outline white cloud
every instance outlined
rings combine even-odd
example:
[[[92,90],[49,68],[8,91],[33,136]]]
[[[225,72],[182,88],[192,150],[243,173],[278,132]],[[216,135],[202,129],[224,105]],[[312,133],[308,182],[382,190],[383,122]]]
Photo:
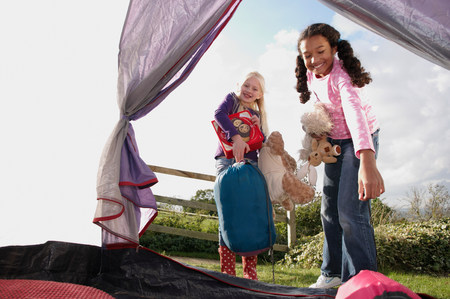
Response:
[[[335,27],[341,34],[341,38],[346,39],[353,35],[354,34],[359,32],[360,33],[363,27],[352,21],[338,14],[335,14],[332,20],[331,25]]]
[[[428,83],[434,84],[439,93],[443,94],[449,90],[450,89],[450,85],[448,84],[450,81],[450,72],[438,66],[434,66],[432,70],[431,78],[426,79]]]

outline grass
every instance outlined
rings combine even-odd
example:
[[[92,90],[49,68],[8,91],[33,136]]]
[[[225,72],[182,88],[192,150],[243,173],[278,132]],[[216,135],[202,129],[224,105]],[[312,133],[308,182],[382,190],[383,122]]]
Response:
[[[423,274],[405,273],[392,270],[382,270],[381,273],[407,287],[417,293],[422,293],[427,294],[439,299],[450,298],[450,280],[448,276],[439,276]],[[320,273],[320,269],[304,269],[283,267],[279,265],[275,265],[275,284],[296,287],[307,287],[315,282]],[[263,282],[272,283],[272,265],[269,263],[258,263],[258,279]],[[206,263],[193,264],[193,266],[201,267],[207,269],[220,272],[220,266]],[[242,277],[242,266],[238,260],[236,267],[237,276]],[[171,253],[172,256],[189,256],[184,253]],[[189,257],[205,258],[205,256],[200,256],[190,253]],[[218,254],[208,258],[218,260]]]

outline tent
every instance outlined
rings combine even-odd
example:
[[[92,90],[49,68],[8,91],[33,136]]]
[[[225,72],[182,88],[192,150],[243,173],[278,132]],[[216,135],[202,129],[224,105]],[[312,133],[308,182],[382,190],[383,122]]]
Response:
[[[61,242],[48,242],[44,244],[29,246],[11,246],[0,248],[0,298],[106,298],[98,295],[99,292],[117,298],[203,298],[207,299],[214,298],[255,298],[334,298],[337,291],[333,289],[329,290],[291,287],[265,283],[232,276],[225,274],[183,264],[145,248],[126,248],[109,250],[94,246]],[[65,291],[66,295],[71,290],[76,290],[75,295],[69,296],[61,296]],[[51,282],[65,283],[61,286],[52,284]],[[38,280],[41,284],[32,284]],[[30,285],[35,289],[30,291]],[[79,295],[84,292],[85,296]],[[58,292],[53,292],[56,288]]]
[[[104,149],[100,163],[97,185],[98,202],[94,222],[102,228],[102,245],[109,248],[139,245],[139,238],[157,215],[156,201],[149,187],[158,182],[157,178],[140,157],[131,122],[145,116],[157,106],[178,86],[186,79],[202,56],[230,19],[242,0],[214,0],[194,1],[185,6],[185,1],[173,0],[157,0],[153,1],[131,0],[120,40],[118,91],[118,102],[121,116]],[[450,69],[450,3],[445,0],[416,1],[406,0],[318,0],[354,21],[417,54],[445,68]]]

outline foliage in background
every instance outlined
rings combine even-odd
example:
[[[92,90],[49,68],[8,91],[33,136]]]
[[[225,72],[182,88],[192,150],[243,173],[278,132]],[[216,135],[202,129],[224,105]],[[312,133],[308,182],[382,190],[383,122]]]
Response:
[[[159,233],[150,231],[146,231],[144,235],[140,239],[140,244],[146,247],[159,252],[165,251],[170,252],[194,252],[217,253],[217,242],[215,241],[203,240],[181,236]],[[209,233],[217,233],[218,229],[218,224],[217,220],[204,217],[187,215],[183,213],[170,212],[160,213],[153,223],[169,227],[179,228]]]
[[[188,253],[201,252],[208,254],[217,254],[218,242],[198,239],[155,232],[150,231],[146,231],[140,239],[140,244],[145,247],[149,248],[158,252],[184,252]],[[218,221],[209,217],[189,215],[185,213],[177,213],[173,211],[171,212],[160,212],[153,223],[165,226],[209,233],[218,233]],[[277,243],[282,244],[287,244],[286,224],[282,223],[276,223],[277,237]],[[269,262],[271,259],[267,252],[258,256],[262,262]],[[278,252],[274,252],[274,259],[277,261],[283,258],[284,253]]]
[[[400,218],[400,217],[396,211],[390,207],[388,205],[384,204],[382,200],[378,198],[371,200],[371,217],[372,225],[375,227],[379,225],[382,225],[397,222]]]
[[[310,237],[318,234],[322,232],[322,228],[320,212],[321,208],[321,194],[318,192],[313,200],[309,204],[296,206],[296,227],[297,239],[301,241],[304,237]],[[397,221],[398,218],[397,214],[394,210],[377,198],[371,201],[371,218],[374,226],[391,223]]]
[[[403,200],[409,204],[409,211],[408,209],[409,216],[418,221],[424,221],[432,219],[436,220],[450,217],[450,195],[446,187],[440,184],[429,184],[426,188],[416,187],[411,187],[411,189]]]
[[[217,254],[217,248],[218,250],[217,242],[214,241],[202,240],[180,236],[166,234],[154,232],[147,231],[140,239],[140,244],[145,247],[153,250],[159,252],[202,252],[208,254]]]
[[[450,218],[439,220],[431,220],[426,222],[408,223],[402,223],[395,225],[387,225],[376,228],[376,242],[378,257],[378,263],[382,268],[401,269],[407,271],[416,271],[422,273],[450,273]]]
[[[392,269],[408,271],[412,270],[421,273],[433,273],[448,274],[450,270],[450,218],[445,219],[418,223],[397,223],[382,225],[375,228],[375,235],[377,251],[377,258],[380,269]],[[282,264],[289,267],[300,267],[309,268],[320,267],[322,260],[323,232],[313,236],[297,246],[286,255]]]
[[[371,204],[372,222],[375,228],[375,234],[378,258],[380,269],[391,269],[429,273],[450,273],[449,218],[438,220],[415,222],[400,221],[397,212],[385,204],[379,199],[374,199]],[[292,267],[317,268],[321,266],[323,237],[320,215],[321,194],[317,193],[313,201],[309,204],[296,207],[296,228],[298,244],[285,256],[277,251],[274,259],[285,267]],[[146,232],[141,239],[141,244],[155,250],[171,252],[204,252],[217,254],[217,242],[150,232]],[[154,222],[161,225],[211,233],[218,233],[218,222],[216,217],[208,216],[210,211],[202,211],[186,208],[184,213],[178,213],[172,212],[164,214],[161,212]],[[426,204],[421,204],[426,209],[419,214],[432,219],[445,214],[448,197],[448,191],[440,185],[430,185],[428,189],[429,198],[434,198]],[[198,190],[196,194],[191,200],[214,204],[213,189],[206,190]],[[285,223],[277,223],[277,244],[287,244],[287,231]],[[424,198],[424,193],[415,192],[417,198]],[[444,208],[440,210],[435,206],[437,202],[442,204]],[[265,255],[260,260],[270,260]],[[189,213],[203,214],[196,216]],[[281,210],[277,205],[274,209]],[[282,213],[286,212],[281,209]]]
[[[316,235],[322,231],[322,227],[320,214],[321,204],[321,194],[317,192],[314,198],[310,203],[304,205],[300,205],[296,206],[296,229],[297,239],[300,240],[304,238],[304,237]]]
[[[153,223],[169,227],[179,228],[210,233],[218,233],[218,221],[214,217],[217,213],[208,218],[207,215],[211,215],[211,211],[201,210],[187,207],[183,207],[185,213],[176,213],[176,209],[169,209],[173,212],[160,212]],[[141,244],[154,250],[172,252],[176,251],[195,252],[203,251],[205,249],[207,253],[216,252],[217,242],[159,233],[147,231],[141,239]],[[296,230],[298,242],[302,244],[309,240],[312,240],[311,236],[319,234],[322,230],[320,214],[321,194],[317,193],[313,201],[305,205],[297,205],[295,210],[296,218]],[[383,223],[392,218],[393,210],[378,200],[374,200],[372,204],[372,214],[375,219],[374,223]],[[213,189],[206,189],[204,190],[198,190],[191,200],[206,203],[215,204]],[[285,223],[276,223],[277,244],[287,244],[287,228]],[[286,214],[286,211],[278,206],[274,206],[278,213]],[[279,260],[283,258],[283,254],[279,252],[275,254],[275,259]],[[194,213],[198,216],[188,214],[188,213]]]
[[[190,201],[205,203],[211,204],[215,205],[214,194],[214,193],[213,189],[205,189],[203,190],[197,190],[195,195],[191,197]],[[183,207],[183,208],[185,212],[196,213],[206,215],[214,216],[218,216],[217,212],[187,207]]]

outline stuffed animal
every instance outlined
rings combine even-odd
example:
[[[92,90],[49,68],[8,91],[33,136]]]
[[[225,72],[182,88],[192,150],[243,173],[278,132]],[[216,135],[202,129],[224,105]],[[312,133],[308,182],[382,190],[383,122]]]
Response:
[[[320,165],[321,162],[328,163],[334,163],[338,160],[334,156],[340,155],[340,147],[337,145],[333,146],[326,140],[326,136],[331,132],[333,125],[331,118],[324,104],[320,103],[314,104],[314,111],[303,114],[301,121],[302,127],[305,132],[306,133],[302,143],[303,148],[300,151],[300,159],[304,161],[308,161],[311,165],[316,166]],[[320,141],[312,137],[314,136],[321,137]]]
[[[306,162],[297,172],[298,177],[302,178],[308,175],[310,184],[315,185],[317,174],[315,169],[313,168],[321,164],[321,162],[328,163],[334,163],[338,160],[334,157],[340,155],[341,151],[340,146],[336,145],[333,146],[327,141],[326,136],[331,132],[333,125],[331,118],[324,104],[320,103],[314,104],[314,110],[303,114],[301,119],[302,127],[306,134],[302,142],[302,148],[300,151],[300,159]],[[322,137],[318,140],[314,137]]]
[[[294,158],[287,153],[284,148],[284,142],[280,132],[276,131],[270,134],[260,151],[258,164],[259,168],[265,177],[268,186],[270,198],[273,203],[277,203],[287,210],[293,211],[295,204],[304,204],[310,202],[314,197],[315,192],[313,187],[304,182],[296,176],[297,163]]]
[[[327,141],[324,135],[320,140],[312,139],[311,146],[312,152],[309,154],[308,159],[309,164],[313,166],[318,166],[321,162],[328,163],[336,163],[338,158],[334,157],[340,155],[341,151],[340,146],[336,145],[333,146]]]

